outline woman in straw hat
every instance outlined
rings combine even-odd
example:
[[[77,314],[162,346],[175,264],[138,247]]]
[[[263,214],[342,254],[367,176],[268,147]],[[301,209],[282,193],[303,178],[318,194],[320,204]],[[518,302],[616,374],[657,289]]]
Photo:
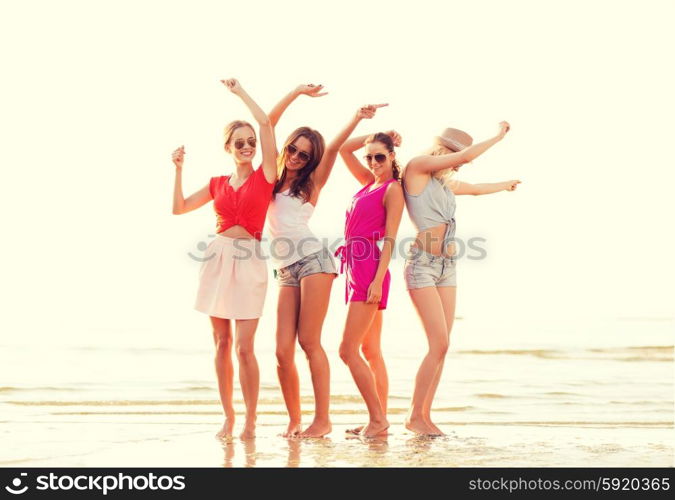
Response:
[[[408,291],[424,327],[429,346],[428,351],[417,373],[411,407],[405,422],[406,428],[417,434],[432,435],[443,435],[442,431],[431,421],[431,406],[442,372],[455,312],[456,289],[454,236],[455,230],[455,195],[478,195],[515,190],[518,180],[487,184],[473,184],[452,180],[452,176],[460,166],[475,159],[504,138],[510,127],[507,122],[501,122],[498,135],[475,145],[471,136],[465,132],[454,128],[447,128],[441,135],[436,137],[433,146],[426,154],[416,157],[409,161],[402,175],[406,206],[417,231],[417,236],[408,253],[405,265],[405,278]]]

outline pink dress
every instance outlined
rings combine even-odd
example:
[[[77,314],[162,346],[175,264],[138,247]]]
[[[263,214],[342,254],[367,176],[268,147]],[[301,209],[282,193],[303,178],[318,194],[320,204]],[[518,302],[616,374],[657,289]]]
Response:
[[[385,236],[386,222],[386,211],[383,204],[383,199],[388,185],[397,180],[391,179],[382,185],[370,191],[371,183],[364,187],[354,195],[350,208],[346,213],[345,238],[345,244],[338,248],[335,255],[341,259],[341,273],[346,271],[346,285],[345,302],[367,301],[368,288],[376,274],[379,263],[380,250],[376,243]],[[378,309],[386,309],[390,283],[390,274],[387,269],[382,285],[382,295]]]

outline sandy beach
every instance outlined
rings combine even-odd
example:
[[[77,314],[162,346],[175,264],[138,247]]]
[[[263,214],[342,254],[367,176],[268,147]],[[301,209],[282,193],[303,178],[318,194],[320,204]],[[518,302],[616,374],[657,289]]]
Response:
[[[508,349],[491,340],[489,348],[474,340],[491,326],[464,320],[457,329],[475,335],[473,341],[458,340],[448,359],[434,414],[437,424],[449,433],[445,438],[417,438],[403,427],[420,350],[407,353],[394,342],[386,347],[389,370],[391,390],[389,417],[392,425],[387,439],[348,438],[344,430],[366,422],[365,408],[347,371],[336,357],[332,342],[327,342],[333,368],[332,403],[333,432],[326,438],[314,440],[285,439],[279,436],[286,424],[286,413],[276,379],[272,342],[261,342],[259,353],[262,380],[256,439],[245,442],[235,439],[225,443],[213,437],[222,422],[211,362],[212,353],[208,348],[190,349],[117,346],[104,348],[100,346],[52,348],[44,351],[45,370],[30,374],[27,355],[37,356],[34,348],[5,346],[2,351],[6,377],[0,392],[2,415],[1,466],[218,467],[464,467],[468,466],[507,467],[673,466],[673,345],[668,343],[672,322],[610,323],[605,336],[596,335],[590,344],[570,334],[567,345],[538,341],[538,347],[512,342]],[[305,425],[310,422],[313,406],[306,362],[298,355]],[[633,339],[632,332],[640,330],[644,346],[610,344],[606,337],[619,332],[624,340]],[[243,421],[243,402],[237,388],[235,406],[239,415],[235,431]]]
[[[155,418],[132,423],[129,415],[96,423],[77,424],[54,420],[12,425],[12,437],[2,439],[16,444],[3,450],[2,466],[23,467],[345,467],[630,467],[673,467],[673,427],[670,421],[639,426],[632,423],[602,425],[582,423],[556,424],[465,424],[449,421],[441,422],[445,428],[454,428],[448,437],[429,439],[415,437],[397,422],[386,439],[345,438],[344,430],[357,421],[336,424],[331,437],[314,440],[285,439],[278,436],[284,425],[260,425],[256,439],[244,442],[237,439],[227,442],[214,439],[213,431],[218,421],[214,412],[210,420],[201,424],[157,422]]]

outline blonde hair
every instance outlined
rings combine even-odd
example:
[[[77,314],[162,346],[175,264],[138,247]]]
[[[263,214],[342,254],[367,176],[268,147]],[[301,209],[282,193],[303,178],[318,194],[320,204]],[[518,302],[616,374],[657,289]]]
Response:
[[[249,122],[241,120],[236,120],[229,123],[225,126],[223,135],[224,137],[224,144],[227,146],[230,142],[233,134],[237,129],[245,127],[249,127],[253,132],[254,137],[256,137],[255,130]]]
[[[448,168],[436,171],[431,175],[440,181],[443,185],[452,190],[459,181],[453,179],[456,172],[453,168]],[[434,156],[439,156],[456,152],[441,144],[435,144],[423,153],[424,154]]]

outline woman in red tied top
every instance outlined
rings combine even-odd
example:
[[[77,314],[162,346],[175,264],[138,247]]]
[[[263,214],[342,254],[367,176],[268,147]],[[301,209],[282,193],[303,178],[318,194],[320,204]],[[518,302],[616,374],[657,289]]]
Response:
[[[221,81],[232,92],[243,100],[259,125],[263,160],[261,166],[254,171],[252,161],[256,151],[257,141],[253,127],[245,121],[233,121],[225,127],[224,148],[233,158],[236,168],[234,174],[211,178],[208,184],[187,198],[182,195],[181,176],[185,151],[183,145],[174,151],[173,156],[176,172],[173,206],[173,214],[182,214],[197,209],[213,199],[217,220],[217,236],[206,249],[200,271],[200,280],[195,309],[210,315],[216,351],[215,364],[221,401],[225,415],[225,421],[217,436],[223,438],[232,436],[235,415],[233,405],[233,368],[231,354],[233,341],[231,319],[236,321],[236,351],[239,363],[239,376],[246,408],[246,421],[240,437],[245,440],[254,437],[259,386],[259,371],[253,348],[254,336],[263,307],[267,285],[267,266],[260,249],[260,240],[267,209],[276,180],[276,146],[269,118],[244,90],[235,79]]]

